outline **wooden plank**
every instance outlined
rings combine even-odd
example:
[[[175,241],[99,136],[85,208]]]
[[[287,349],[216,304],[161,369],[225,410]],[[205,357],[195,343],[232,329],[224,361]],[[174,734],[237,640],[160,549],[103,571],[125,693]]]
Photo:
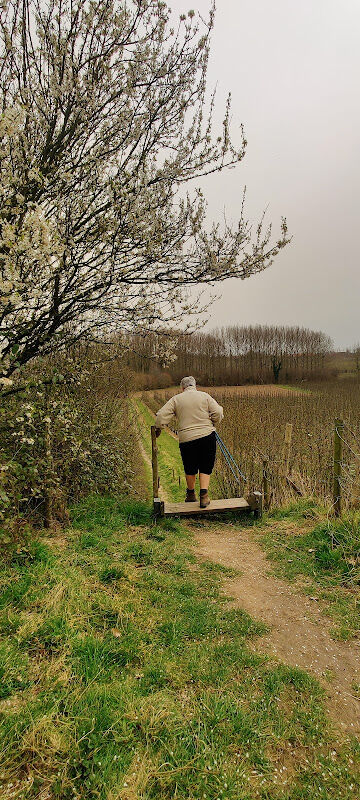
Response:
[[[218,513],[229,511],[246,510],[250,510],[250,504],[244,499],[246,498],[235,498],[212,500],[209,506],[204,509],[200,509],[199,501],[193,502],[188,502],[172,503],[166,502],[164,505],[164,516],[182,516],[195,514]]]

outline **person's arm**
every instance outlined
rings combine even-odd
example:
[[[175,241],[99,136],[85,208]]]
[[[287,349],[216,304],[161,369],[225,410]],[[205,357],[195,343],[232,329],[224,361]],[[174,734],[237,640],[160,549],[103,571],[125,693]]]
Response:
[[[222,420],[224,415],[223,411],[223,407],[221,406],[209,395],[208,398],[208,409],[210,418],[214,425],[219,424]]]
[[[161,408],[160,408],[156,415],[155,422],[158,436],[162,428],[167,425],[172,421],[175,416],[175,400],[174,396]]]

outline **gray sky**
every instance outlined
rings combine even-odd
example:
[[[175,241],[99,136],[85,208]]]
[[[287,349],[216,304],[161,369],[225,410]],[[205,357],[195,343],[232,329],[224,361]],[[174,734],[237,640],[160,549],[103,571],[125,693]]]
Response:
[[[202,185],[209,203],[209,219],[219,219],[225,210],[229,219],[237,219],[243,186],[247,185],[247,215],[256,222],[264,208],[277,236],[281,215],[286,216],[293,239],[268,270],[245,281],[228,281],[218,287],[217,293],[222,295],[213,307],[210,326],[228,324],[296,324],[327,332],[340,350],[360,340],[360,273],[358,237],[360,232],[360,114],[359,91],[360,63],[360,0],[218,0],[209,71],[209,89],[217,85],[217,107],[221,113],[227,92],[232,92],[233,137],[236,143],[236,126],[243,121],[248,145],[245,160],[235,169],[203,180]],[[169,0],[174,14],[193,8],[206,15],[211,0]]]

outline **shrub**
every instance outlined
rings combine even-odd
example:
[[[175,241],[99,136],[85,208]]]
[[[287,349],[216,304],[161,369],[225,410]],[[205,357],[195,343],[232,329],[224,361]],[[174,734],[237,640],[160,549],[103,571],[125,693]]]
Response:
[[[28,521],[49,526],[53,520],[66,522],[68,505],[91,493],[115,493],[119,496],[135,495],[142,490],[142,461],[139,455],[134,429],[129,420],[130,411],[126,393],[121,387],[117,394],[95,391],[86,373],[82,381],[69,386],[55,384],[49,389],[29,389],[21,395],[14,395],[0,411],[0,525],[4,529],[3,538],[10,537]]]

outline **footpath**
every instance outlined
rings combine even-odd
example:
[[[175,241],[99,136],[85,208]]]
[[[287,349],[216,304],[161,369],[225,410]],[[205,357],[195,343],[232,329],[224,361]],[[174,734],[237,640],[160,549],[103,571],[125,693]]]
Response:
[[[252,646],[259,652],[268,654],[270,658],[307,671],[318,680],[325,693],[327,709],[334,724],[345,734],[360,735],[360,700],[354,689],[360,685],[360,641],[351,642],[335,640],[331,634],[332,622],[324,613],[324,604],[316,597],[308,597],[296,586],[271,574],[271,564],[251,528],[237,523],[223,523],[203,519],[200,523],[195,520],[187,523],[195,538],[194,550],[197,556],[236,571],[236,576],[223,582],[223,592],[228,597],[230,606],[245,610],[257,621],[265,623],[269,632],[256,639]],[[141,449],[149,470],[152,464],[146,446],[146,432],[153,419],[153,412],[137,399],[136,406],[139,417],[139,436],[142,430]],[[173,434],[164,432],[159,442],[160,456],[164,466],[168,457],[171,461],[171,468],[174,474],[174,447]],[[172,487],[165,479],[165,485],[160,484],[160,494],[163,500],[171,499]],[[273,520],[274,532],[278,523]],[[182,468],[179,459],[178,472]],[[176,485],[177,500],[179,492]]]
[[[231,604],[244,609],[256,620],[262,620],[269,628],[269,632],[259,638],[254,646],[258,651],[266,652],[273,658],[308,671],[317,678],[325,690],[328,711],[334,722],[345,732],[360,734],[360,702],[354,693],[353,686],[360,683],[360,642],[354,643],[334,640],[330,635],[331,622],[324,614],[318,599],[306,597],[288,582],[269,574],[270,564],[248,528],[240,530],[225,525],[217,528],[210,524],[208,528],[196,534],[196,551],[198,555],[239,571],[235,578],[227,579],[223,586],[224,592],[229,595]]]

